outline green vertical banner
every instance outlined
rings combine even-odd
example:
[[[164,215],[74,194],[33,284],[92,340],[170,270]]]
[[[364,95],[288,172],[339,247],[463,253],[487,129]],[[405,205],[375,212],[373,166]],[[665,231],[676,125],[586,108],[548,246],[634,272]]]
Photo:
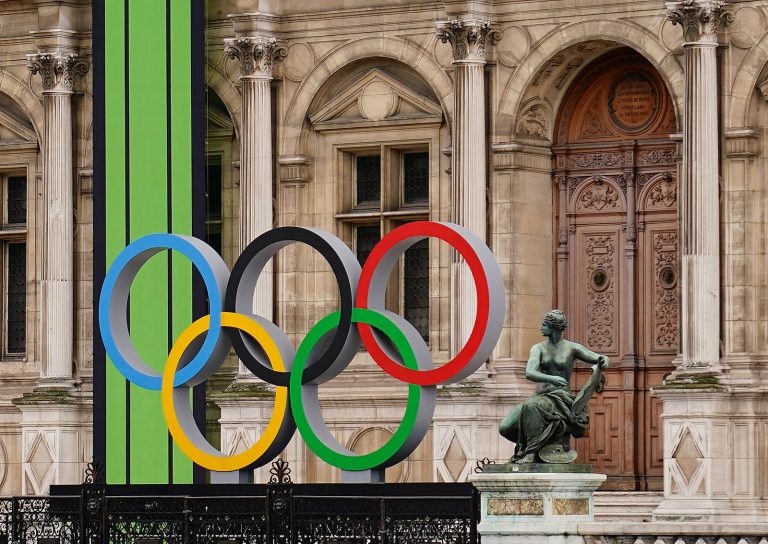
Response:
[[[204,2],[188,0],[111,0],[93,3],[94,49],[94,295],[98,297],[106,270],[124,247],[144,235],[162,232],[202,236],[204,222]],[[131,385],[108,360],[98,337],[94,339],[94,459],[104,465],[107,483],[126,484],[199,482],[205,475],[173,445],[163,418],[159,393]],[[131,288],[128,314],[131,337],[140,356],[160,373],[174,340],[204,309],[204,297],[193,283],[192,265],[182,256],[163,252],[150,259],[138,274]],[[195,390],[191,398],[198,424],[204,425],[204,386]]]

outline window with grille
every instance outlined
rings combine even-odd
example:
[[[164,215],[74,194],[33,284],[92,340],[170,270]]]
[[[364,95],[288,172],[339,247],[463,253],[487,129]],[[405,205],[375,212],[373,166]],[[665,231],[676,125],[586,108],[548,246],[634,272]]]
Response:
[[[381,203],[381,156],[377,155],[369,156],[356,156],[356,202],[357,206],[373,207],[379,207]]]
[[[222,250],[222,168],[221,157],[217,156],[208,156],[206,167],[206,214],[205,223],[206,241],[215,251],[221,255]]]
[[[3,273],[2,278],[3,300],[3,323],[2,352],[4,356],[9,358],[23,356],[26,350],[27,268],[27,245],[26,241],[27,205],[27,177],[23,175],[0,174],[4,197],[4,204],[0,221],[0,238]]]
[[[380,241],[380,228],[378,224],[374,226],[360,226],[356,228],[356,255],[361,266],[363,265],[373,249],[373,247]]]
[[[337,219],[349,224],[353,247],[361,267],[383,235],[405,222],[429,219],[430,152],[424,150],[425,144],[411,144],[402,147],[383,144],[375,145],[361,142],[360,151],[350,150],[339,150],[342,154],[339,164],[345,165],[346,198],[342,213],[337,214]],[[411,322],[427,342],[429,337],[429,240],[422,240],[408,250],[393,273],[387,290],[386,303],[390,310],[399,312]]]
[[[426,152],[412,152],[403,154],[403,199],[406,204],[425,204],[428,202],[429,190],[429,154]]]
[[[415,244],[405,252],[403,280],[403,309],[406,320],[412,323],[427,343],[429,339],[429,239],[424,239]]]

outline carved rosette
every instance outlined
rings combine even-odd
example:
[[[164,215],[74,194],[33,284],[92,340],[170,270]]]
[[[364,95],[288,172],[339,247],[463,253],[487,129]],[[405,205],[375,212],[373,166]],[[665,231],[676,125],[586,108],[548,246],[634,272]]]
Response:
[[[684,41],[688,43],[703,42],[716,44],[718,32],[732,22],[732,15],[725,10],[725,2],[721,0],[684,0],[680,2],[668,2],[667,18],[675,25],[679,24],[683,28]]]
[[[271,78],[273,65],[287,55],[287,50],[279,44],[276,38],[272,37],[256,36],[258,37],[242,37],[225,40],[225,55],[230,59],[240,61],[241,77],[258,77]]]
[[[75,77],[84,75],[88,70],[88,64],[78,59],[78,55],[74,53],[64,53],[58,52],[44,52],[27,55],[28,62],[27,67],[32,74],[40,74],[42,80],[43,92],[50,93],[72,93]]]
[[[502,36],[498,31],[494,30],[491,22],[474,19],[458,19],[451,21],[437,22],[436,36],[444,43],[451,43],[454,61],[473,61],[484,62],[487,48],[498,43]]]

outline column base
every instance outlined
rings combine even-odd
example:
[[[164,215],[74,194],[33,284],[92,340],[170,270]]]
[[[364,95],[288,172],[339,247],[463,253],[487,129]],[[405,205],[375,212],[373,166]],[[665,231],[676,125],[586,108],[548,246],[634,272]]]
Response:
[[[578,523],[594,521],[594,505],[593,494],[606,479],[606,475],[587,472],[539,472],[541,465],[505,465],[485,465],[486,472],[472,475],[469,479],[481,493],[481,519],[477,529],[484,544],[580,544],[585,541],[578,534]],[[589,466],[563,465],[560,470],[588,470]],[[550,465],[545,470],[554,470]]]

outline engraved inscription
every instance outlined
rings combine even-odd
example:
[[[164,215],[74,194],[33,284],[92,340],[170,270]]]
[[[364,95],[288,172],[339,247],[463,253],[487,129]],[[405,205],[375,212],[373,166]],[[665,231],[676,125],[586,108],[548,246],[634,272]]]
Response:
[[[659,99],[657,90],[652,80],[640,72],[634,71],[626,74],[616,80],[610,91],[608,101],[611,118],[620,128],[630,131],[642,129],[651,121],[657,112]]]

